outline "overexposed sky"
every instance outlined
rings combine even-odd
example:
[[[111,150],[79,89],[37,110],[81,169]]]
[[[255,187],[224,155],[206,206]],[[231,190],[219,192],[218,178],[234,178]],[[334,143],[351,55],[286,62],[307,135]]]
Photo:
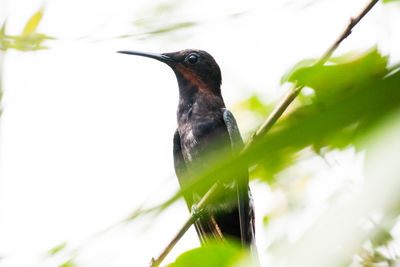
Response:
[[[85,266],[143,266],[158,253],[180,226],[188,214],[184,202],[179,202],[155,219],[142,220],[93,238],[94,234],[123,219],[141,204],[159,203],[179,189],[173,172],[172,137],[176,127],[177,85],[173,72],[162,63],[149,59],[118,54],[116,50],[131,49],[155,52],[166,52],[189,48],[197,48],[209,51],[221,66],[223,78],[223,95],[228,108],[252,93],[262,94],[268,101],[276,100],[285,92],[278,84],[284,72],[299,60],[321,55],[345,26],[350,16],[356,14],[367,1],[360,0],[288,1],[263,1],[259,0],[239,1],[163,1],[27,0],[1,0],[0,15],[7,19],[7,34],[19,34],[30,16],[44,6],[44,15],[38,31],[58,39],[46,42],[50,49],[31,52],[9,51],[5,54],[3,80],[4,96],[2,102],[4,112],[1,119],[0,238],[0,256],[4,257],[3,266],[54,266],[66,258],[43,260],[43,252],[67,240],[69,250],[81,249],[77,262]],[[377,44],[383,54],[392,54],[392,61],[400,60],[399,8],[393,5],[382,6],[378,4],[337,51],[337,55],[353,50],[362,50]],[[139,20],[153,20],[161,28],[163,20],[172,23],[193,21],[198,23],[195,27],[144,39],[143,30],[132,23]],[[165,262],[170,262],[184,250],[199,245],[195,233],[191,230],[172,252]],[[273,200],[266,190],[254,189],[255,201],[261,203],[258,221],[262,220],[264,202]],[[154,6],[166,3],[176,3],[177,7],[167,12],[154,14]],[[262,228],[258,227],[258,239],[261,249],[266,241]],[[246,121],[238,121],[240,128],[245,132]],[[115,38],[128,33],[136,36],[131,38]],[[154,222],[148,230],[149,221]]]

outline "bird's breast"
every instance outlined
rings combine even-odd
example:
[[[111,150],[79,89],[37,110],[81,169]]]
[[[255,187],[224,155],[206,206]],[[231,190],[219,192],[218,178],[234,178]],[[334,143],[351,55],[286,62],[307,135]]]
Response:
[[[221,115],[217,114],[211,115],[210,114],[200,117],[193,114],[190,117],[188,112],[187,116],[183,116],[178,122],[178,130],[180,135],[181,141],[182,154],[183,154],[185,161],[190,162],[196,161],[200,164],[218,153],[221,147],[224,147],[224,143],[229,140],[226,128]]]

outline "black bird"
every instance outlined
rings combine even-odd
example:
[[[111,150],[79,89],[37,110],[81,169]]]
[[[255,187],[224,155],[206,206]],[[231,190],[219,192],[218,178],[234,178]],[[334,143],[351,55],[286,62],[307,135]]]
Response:
[[[241,151],[243,144],[235,119],[230,111],[226,109],[221,93],[221,74],[219,66],[210,54],[201,50],[188,49],[176,52],[159,54],[133,51],[118,51],[121,53],[149,57],[165,63],[172,68],[175,73],[179,87],[179,103],[177,113],[178,127],[174,135],[173,144],[174,161],[175,169],[181,188],[187,186],[190,182],[191,173],[195,172],[198,168],[207,168],[209,162],[222,154]],[[248,184],[248,173],[247,166],[242,166],[235,177],[221,181],[225,198],[221,198],[212,211],[199,219],[195,224],[196,230],[202,243],[207,243],[210,238],[235,238],[241,241],[244,246],[251,246],[254,242],[254,216],[251,193]],[[212,184],[207,185],[184,195],[189,209],[201,199]]]

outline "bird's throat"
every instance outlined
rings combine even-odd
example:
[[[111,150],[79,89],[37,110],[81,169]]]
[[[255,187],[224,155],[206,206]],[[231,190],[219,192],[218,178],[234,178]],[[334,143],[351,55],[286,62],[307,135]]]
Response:
[[[181,79],[185,80],[185,84],[188,84],[197,88],[206,88],[207,86],[205,82],[201,80],[201,79],[196,73],[193,69],[188,68],[182,65],[178,65],[177,67],[176,65],[176,73],[178,73],[182,76]],[[179,79],[178,77],[178,81],[179,83]]]
[[[178,82],[180,95],[180,98],[191,98],[195,95],[199,93],[206,95],[210,97],[215,96],[222,98],[220,89],[220,85],[210,84],[206,83],[198,74],[195,70],[189,68],[182,65],[177,65],[174,69]]]

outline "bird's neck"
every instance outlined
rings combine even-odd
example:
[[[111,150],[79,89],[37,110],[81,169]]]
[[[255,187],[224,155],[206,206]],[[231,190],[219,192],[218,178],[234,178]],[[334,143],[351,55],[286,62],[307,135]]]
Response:
[[[190,69],[181,68],[179,66],[173,69],[175,73],[178,82],[180,94],[181,97],[188,95],[194,94],[199,91],[203,92],[203,93],[217,96],[222,98],[220,89],[221,83],[221,79],[215,79],[211,77],[207,77],[206,79],[201,78],[200,74]]]
[[[206,113],[218,111],[225,107],[225,105],[221,94],[220,85],[207,84],[201,81],[195,80],[189,80],[177,73],[179,89],[178,121],[183,114],[188,113]]]
[[[216,112],[220,112],[222,108],[225,108],[225,105],[221,95],[213,94],[207,91],[203,90],[199,88],[180,88],[179,102],[177,116],[178,114],[178,121],[183,116],[190,118],[191,117],[195,118],[199,116],[196,115],[204,115]]]

